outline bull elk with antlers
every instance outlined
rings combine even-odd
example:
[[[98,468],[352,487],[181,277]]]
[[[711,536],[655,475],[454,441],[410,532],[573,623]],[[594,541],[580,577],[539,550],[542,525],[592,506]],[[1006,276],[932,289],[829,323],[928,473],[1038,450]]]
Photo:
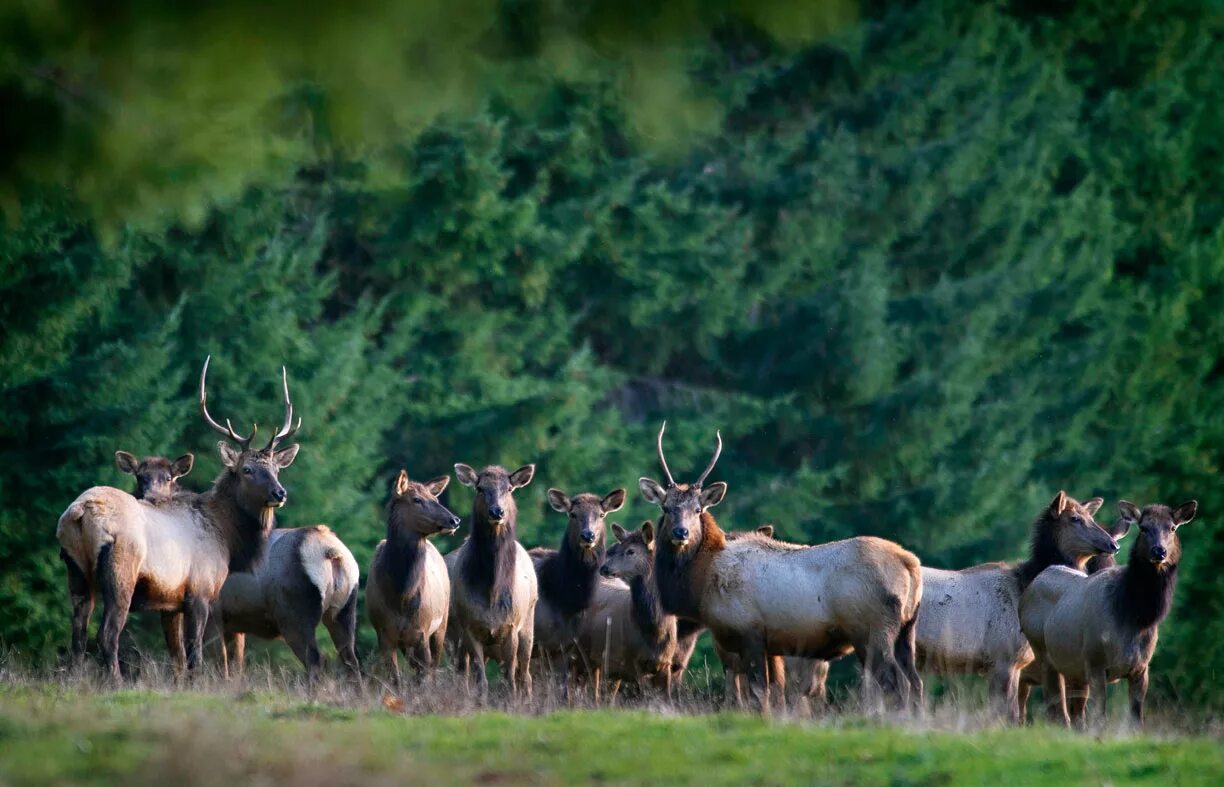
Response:
[[[914,627],[923,590],[919,558],[896,544],[876,537],[858,537],[816,546],[793,545],[754,532],[730,541],[708,510],[722,501],[728,488],[725,481],[703,486],[722,452],[721,435],[711,461],[693,484],[676,483],[662,453],[663,427],[657,438],[658,457],[667,482],[666,487],[645,476],[638,482],[644,498],[660,507],[655,575],[665,611],[708,626],[720,651],[729,655],[728,674],[746,673],[767,712],[770,656],[788,654],[828,660],[853,651],[874,680],[900,704],[921,699],[921,680],[914,667]]]
[[[223,427],[210,416],[206,407],[205,381],[209,362],[206,358],[200,381],[200,410],[207,424],[240,447],[222,441],[217,444],[224,468],[208,491],[181,504],[152,505],[114,487],[92,487],[81,494],[59,518],[56,535],[66,557],[73,609],[72,651],[79,658],[84,652],[86,635],[96,596],[101,595],[103,610],[99,642],[107,669],[119,681],[118,642],[132,606],[182,614],[186,643],[187,669],[194,670],[201,663],[204,631],[210,608],[230,572],[248,569],[262,554],[278,508],[284,505],[288,495],[278,479],[279,472],[292,463],[300,447],[296,444],[281,449],[277,446],[297,431],[287,385],[287,374],[282,370],[286,410],[285,422],[264,448],[250,448],[256,430],[245,436],[236,433],[228,419]]]

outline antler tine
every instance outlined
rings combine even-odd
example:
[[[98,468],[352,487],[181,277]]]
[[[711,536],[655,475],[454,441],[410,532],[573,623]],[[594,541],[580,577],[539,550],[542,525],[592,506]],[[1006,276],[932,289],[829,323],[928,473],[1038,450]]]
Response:
[[[270,450],[283,440],[288,438],[297,432],[301,425],[301,418],[299,417],[295,425],[293,421],[293,407],[289,393],[286,368],[282,365],[282,378],[283,392],[286,408],[285,420],[281,428],[274,434],[265,450]]]
[[[669,487],[675,486],[675,482],[671,472],[666,462],[664,454],[662,441],[664,432],[666,425],[666,421],[664,420],[657,436],[657,452],[661,467],[666,477],[667,483]]]
[[[253,426],[252,432],[247,436],[240,435],[233,428],[231,422],[228,418],[223,428],[209,413],[206,406],[206,376],[211,358],[210,354],[204,363],[200,381],[200,407],[202,415],[208,425],[213,429],[224,436],[240,444],[245,451],[256,434],[257,426]]]
[[[704,482],[716,464],[720,456],[723,446],[720,431],[716,431],[717,445],[712,458],[707,466],[695,483],[699,488]]]

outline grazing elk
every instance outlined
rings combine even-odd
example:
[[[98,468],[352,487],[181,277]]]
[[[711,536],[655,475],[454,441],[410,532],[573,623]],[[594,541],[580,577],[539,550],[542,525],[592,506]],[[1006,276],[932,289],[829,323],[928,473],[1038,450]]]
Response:
[[[72,648],[76,657],[84,654],[85,638],[96,595],[102,596],[103,614],[99,640],[104,660],[113,678],[119,681],[118,642],[132,606],[183,614],[188,669],[194,670],[201,661],[203,636],[211,602],[217,597],[229,572],[247,569],[261,556],[277,510],[288,496],[278,479],[279,472],[291,464],[300,446],[277,449],[278,443],[294,433],[286,376],[282,369],[287,411],[285,424],[262,450],[249,447],[255,431],[244,437],[235,432],[229,422],[223,427],[211,418],[206,409],[205,381],[209,360],[205,361],[200,384],[200,409],[207,423],[242,447],[237,450],[223,440],[218,445],[224,468],[209,490],[183,505],[153,505],[112,487],[94,487],[83,492],[59,518],[56,536],[66,556],[73,607]]]
[[[1125,567],[1112,567],[1091,575],[1059,565],[1042,572],[1025,591],[1020,604],[1020,622],[1043,669],[1047,710],[1051,720],[1070,725],[1063,691],[1077,689],[1099,698],[1099,719],[1103,724],[1107,716],[1107,684],[1126,678],[1129,684],[1131,716],[1137,724],[1142,724],[1150,661],[1157,643],[1158,627],[1171,608],[1181,552],[1177,529],[1195,518],[1198,502],[1191,500],[1173,509],[1161,504],[1148,505],[1142,510],[1124,499],[1118,503],[1120,517],[1127,529],[1137,523],[1140,529]]]
[[[512,492],[529,484],[534,474],[534,465],[526,465],[511,473],[499,466],[489,466],[478,472],[466,464],[459,463],[454,466],[459,482],[476,490],[468,538],[456,549],[445,556],[451,584],[451,600],[448,633],[463,666],[466,680],[474,668],[482,696],[487,696],[486,655],[497,662],[513,693],[531,694],[530,664],[534,635],[534,618],[538,597],[537,578],[531,558],[516,538],[517,509]]]
[[[370,565],[366,593],[368,615],[377,635],[380,653],[387,665],[396,688],[400,687],[401,677],[397,654],[401,650],[419,675],[440,665],[444,650],[451,594],[451,587],[446,565],[439,551],[428,539],[433,536],[454,534],[461,521],[437,499],[449,484],[449,476],[442,476],[423,483],[410,480],[406,470],[401,470],[395,482],[387,513],[386,538],[377,545]]]
[[[558,666],[564,694],[569,695],[570,672],[578,656],[577,637],[582,618],[594,599],[599,582],[599,571],[605,557],[605,517],[623,507],[627,490],[619,488],[602,497],[591,493],[580,493],[571,498],[559,489],[548,489],[547,499],[553,510],[567,515],[567,525],[558,549],[537,548],[530,551],[538,582],[539,600],[535,610],[533,662],[537,665],[553,665]]]
[[[1022,593],[1037,575],[1050,566],[1062,565],[1080,568],[1095,554],[1117,552],[1117,541],[1092,518],[1104,500],[1096,497],[1081,504],[1061,490],[1032,524],[1029,558],[1014,566],[1003,563],[991,563],[960,570],[947,570],[922,567],[925,601],[917,626],[916,639],[920,668],[939,674],[985,674],[1000,714],[1016,723],[1023,719],[1021,679],[1022,670],[1033,660],[1033,653],[1020,628],[1018,609]]]
[[[890,541],[872,537],[859,537],[817,546],[792,545],[753,532],[730,542],[708,510],[722,501],[728,487],[723,481],[702,487],[721,454],[721,438],[710,462],[694,484],[676,484],[663,456],[661,427],[656,446],[667,486],[645,477],[638,482],[644,498],[662,509],[655,573],[665,611],[700,622],[710,629],[717,647],[729,656],[728,674],[746,673],[759,690],[763,710],[768,710],[768,664],[772,655],[796,655],[827,660],[854,651],[871,677],[900,704],[921,698],[921,680],[913,666],[913,629],[923,591],[919,558]]]
[[[115,455],[117,467],[121,472],[134,476],[136,485],[132,493],[135,498],[155,504],[194,498],[196,493],[180,489],[177,484],[178,479],[190,473],[194,463],[194,455],[190,453],[184,454],[172,462],[167,458],[159,456],[148,456],[141,460],[126,451],[117,451]]]

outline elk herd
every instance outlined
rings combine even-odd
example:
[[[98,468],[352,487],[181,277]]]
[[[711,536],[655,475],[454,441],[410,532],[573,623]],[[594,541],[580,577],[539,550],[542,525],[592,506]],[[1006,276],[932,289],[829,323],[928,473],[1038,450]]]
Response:
[[[707,483],[723,449],[720,435],[708,465],[692,483],[676,482],[665,460],[661,427],[655,445],[663,482],[643,476],[638,491],[660,514],[631,531],[607,519],[627,502],[623,487],[601,494],[547,490],[547,504],[567,521],[556,547],[527,550],[518,540],[516,495],[532,482],[536,468],[454,465],[455,478],[475,492],[464,543],[444,557],[429,539],[455,533],[465,522],[440,501],[450,476],[420,482],[399,471],[386,510],[385,539],[376,546],[365,584],[366,609],[389,680],[401,688],[401,654],[420,681],[439,668],[445,656],[487,696],[486,662],[494,660],[514,696],[531,696],[534,679],[554,681],[565,699],[588,690],[596,703],[628,686],[671,700],[702,632],[707,630],[723,667],[728,702],[743,706],[746,695],[765,712],[785,699],[787,672],[804,677],[804,694],[822,704],[830,662],[852,652],[862,669],[864,696],[916,711],[923,706],[923,673],[984,675],[999,715],[1022,723],[1031,687],[1041,686],[1050,720],[1084,726],[1090,696],[1103,723],[1108,683],[1128,680],[1132,718],[1140,724],[1158,627],[1170,610],[1181,552],[1177,530],[1196,516],[1197,503],[1136,505],[1121,499],[1116,522],[1107,529],[1094,520],[1104,500],[1075,501],[1061,490],[1033,522],[1028,557],[1017,564],[991,563],[953,571],[923,566],[916,554],[889,540],[866,535],[812,546],[778,540],[771,525],[743,531],[723,530],[711,512],[728,495],[726,482]],[[193,493],[177,487],[194,463],[190,453],[173,460],[116,452],[118,468],[136,478],[134,494],[102,485],[85,490],[60,516],[57,532],[72,605],[71,646],[74,659],[83,658],[94,604],[103,606],[97,640],[104,668],[120,681],[119,638],[132,609],[158,610],[175,671],[192,675],[201,666],[206,636],[217,641],[222,674],[242,672],[245,635],[286,641],[314,683],[323,664],[315,632],[322,622],[344,666],[360,680],[357,652],[359,568],[348,548],[327,525],[278,529],[275,514],[289,498],[278,476],[295,461],[299,445],[284,445],[299,429],[283,369],[284,421],[262,447],[207,411],[207,359],[200,377],[199,408],[206,424],[225,438],[217,444],[223,468],[207,492]],[[1121,539],[1138,527],[1126,565],[1113,564]]]

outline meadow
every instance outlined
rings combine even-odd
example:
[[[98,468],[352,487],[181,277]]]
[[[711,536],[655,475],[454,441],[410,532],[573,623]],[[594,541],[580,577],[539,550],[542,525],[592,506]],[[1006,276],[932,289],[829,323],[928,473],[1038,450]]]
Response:
[[[674,707],[650,700],[606,708],[564,709],[542,690],[531,705],[513,704],[496,691],[486,708],[467,698],[454,675],[444,672],[435,685],[407,689],[400,701],[373,679],[360,690],[328,678],[313,692],[307,691],[298,673],[260,665],[252,668],[241,682],[226,683],[207,675],[184,687],[154,670],[119,689],[101,687],[91,672],[79,675],[6,671],[0,688],[0,784],[321,784],[459,783],[778,784],[1218,784],[1224,773],[1221,727],[1159,711],[1142,735],[1114,723],[1104,735],[1071,732],[1037,723],[1022,729],[1001,727],[965,697],[946,695],[933,701],[921,719],[907,719],[848,711],[811,715],[794,710],[765,720],[753,714],[719,711],[708,690],[690,689]]]

